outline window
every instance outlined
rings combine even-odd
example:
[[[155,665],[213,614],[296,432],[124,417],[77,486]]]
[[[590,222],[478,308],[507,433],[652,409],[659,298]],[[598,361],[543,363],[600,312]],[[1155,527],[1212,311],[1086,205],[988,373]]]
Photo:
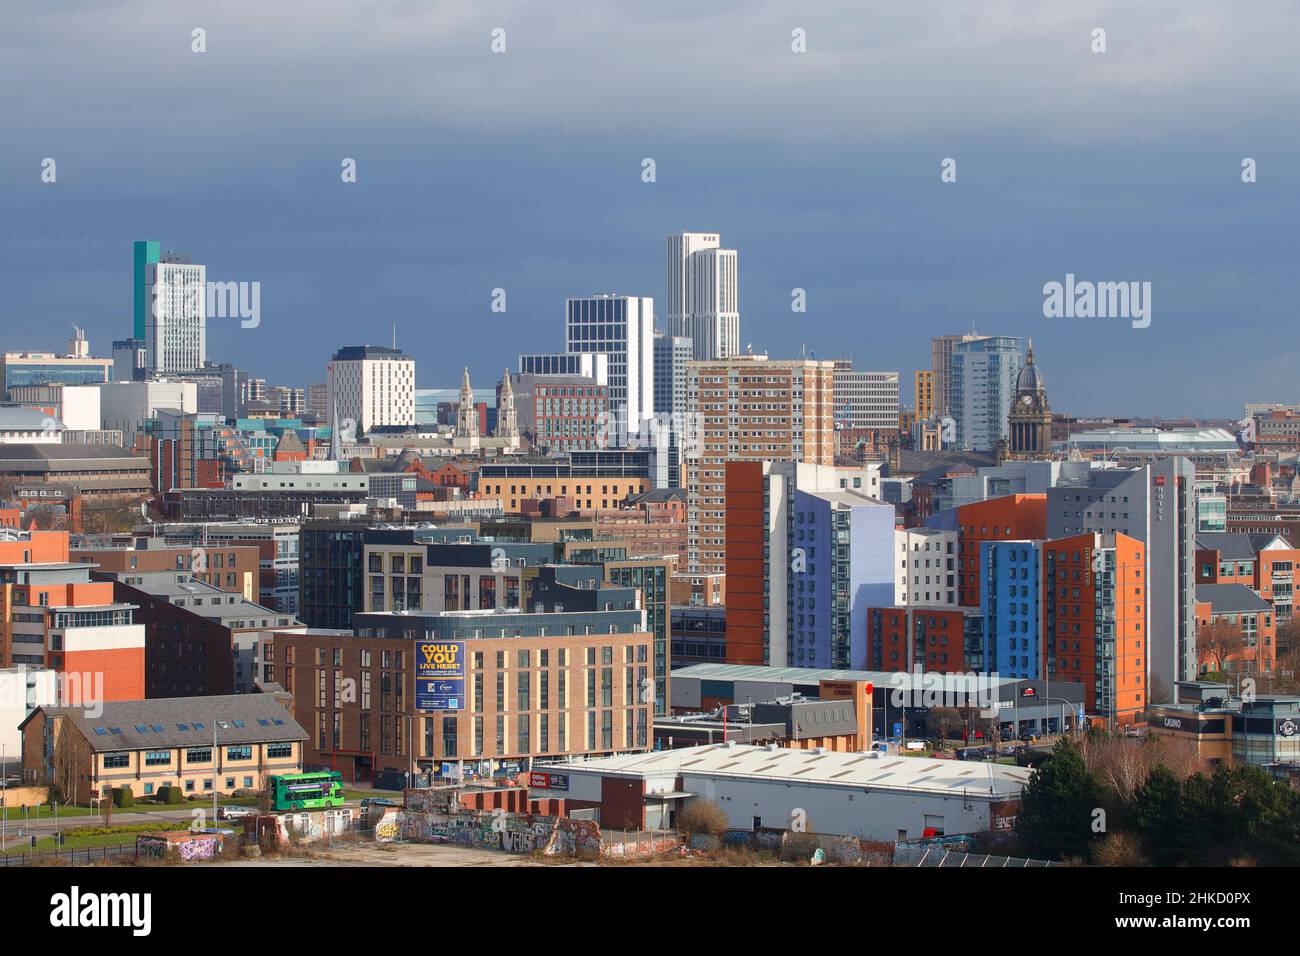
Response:
[[[172,760],[171,751],[147,751],[145,757],[145,766],[167,766],[171,764]]]
[[[233,746],[227,747],[226,759],[232,761],[252,759],[252,750],[251,746],[243,745],[245,746]]]

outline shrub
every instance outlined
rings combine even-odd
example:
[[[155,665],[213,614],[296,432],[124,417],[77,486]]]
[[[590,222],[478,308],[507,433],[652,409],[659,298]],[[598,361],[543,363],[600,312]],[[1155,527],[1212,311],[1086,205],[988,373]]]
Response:
[[[130,786],[126,787],[116,787],[112,789],[112,801],[115,808],[122,808],[134,806],[134,798]]]
[[[1141,840],[1134,835],[1123,832],[1111,832],[1091,847],[1092,862],[1098,866],[1122,867],[1148,866],[1151,861],[1143,854]]]
[[[697,798],[686,805],[678,815],[678,829],[687,835],[702,834],[719,837],[730,828],[725,812],[716,802]]]
[[[163,787],[159,796],[162,803],[172,805],[184,803],[185,797],[180,788],[173,786]]]

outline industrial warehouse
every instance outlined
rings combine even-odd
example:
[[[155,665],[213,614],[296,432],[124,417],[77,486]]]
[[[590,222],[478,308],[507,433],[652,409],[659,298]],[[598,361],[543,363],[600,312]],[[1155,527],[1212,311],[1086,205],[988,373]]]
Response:
[[[776,745],[754,746],[728,742],[715,745],[611,757],[555,765],[532,775],[531,798],[565,799],[568,810],[597,809],[602,827],[655,829],[675,827],[677,811],[693,798],[715,801],[725,812],[732,830],[788,829],[893,842],[932,836],[1011,831],[1030,769],[1006,765],[899,756],[878,752],[861,753],[787,749]]]

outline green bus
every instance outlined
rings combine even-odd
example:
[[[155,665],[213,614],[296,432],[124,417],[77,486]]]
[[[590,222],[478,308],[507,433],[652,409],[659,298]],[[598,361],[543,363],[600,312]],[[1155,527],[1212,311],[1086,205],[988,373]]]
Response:
[[[278,811],[331,808],[342,806],[344,802],[341,774],[337,770],[277,775],[271,775],[268,782],[273,810]]]

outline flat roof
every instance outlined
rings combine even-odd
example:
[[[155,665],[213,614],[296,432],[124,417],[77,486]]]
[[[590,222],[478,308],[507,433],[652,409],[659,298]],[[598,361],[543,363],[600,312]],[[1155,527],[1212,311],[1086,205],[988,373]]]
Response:
[[[581,762],[546,765],[546,771],[641,776],[700,774],[731,778],[825,784],[871,790],[909,790],[948,795],[964,792],[994,798],[1018,798],[1032,771],[1028,768],[985,762],[958,761],[871,752],[829,752],[727,743],[607,757]]]

